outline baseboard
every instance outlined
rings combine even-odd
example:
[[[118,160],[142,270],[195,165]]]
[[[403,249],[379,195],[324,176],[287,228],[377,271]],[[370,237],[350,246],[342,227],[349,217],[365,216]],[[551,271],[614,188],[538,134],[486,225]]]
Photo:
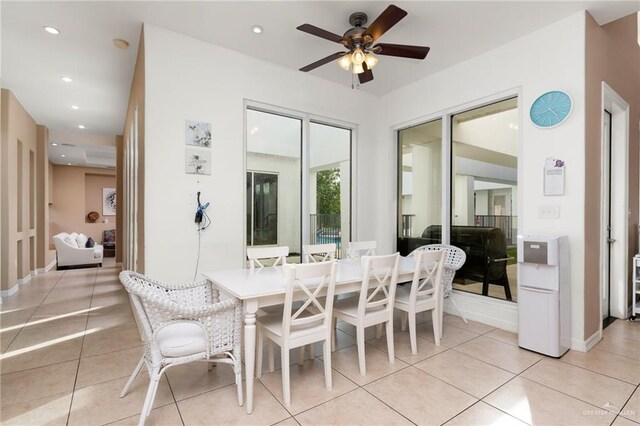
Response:
[[[17,283],[19,286],[23,286],[27,284],[31,281],[32,275],[34,274],[32,271],[31,273],[24,277],[18,280]]]
[[[468,319],[508,331],[517,333],[518,329],[518,310],[517,303],[499,300],[479,295],[457,291],[454,291],[451,296],[463,315]],[[461,315],[448,297],[444,304],[444,311],[449,314],[459,316]]]
[[[571,343],[571,350],[583,352],[587,352],[593,348],[602,338],[602,330],[598,330],[591,336],[585,341],[580,340],[578,339],[572,338]]]
[[[42,274],[47,272],[54,268],[56,264],[56,260],[53,260],[51,263],[44,268],[40,268],[35,271],[36,274]]]
[[[5,298],[5,297],[9,297],[15,294],[19,289],[19,285],[17,282],[13,287],[7,290],[4,290],[0,291],[0,297]]]

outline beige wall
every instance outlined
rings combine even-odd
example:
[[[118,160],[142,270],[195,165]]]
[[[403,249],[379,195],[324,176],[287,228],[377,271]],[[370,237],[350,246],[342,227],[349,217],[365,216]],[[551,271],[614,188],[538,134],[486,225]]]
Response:
[[[49,131],[45,126],[37,125],[37,143],[38,147],[37,154],[36,165],[38,173],[37,180],[37,244],[36,263],[38,269],[42,269],[48,266],[55,258],[55,252],[51,251],[48,243],[49,227],[50,178],[51,174],[50,165],[48,157],[48,149]]]
[[[584,339],[588,338],[598,331],[600,326],[600,294],[599,290],[600,244],[599,232],[600,226],[601,132],[601,82],[604,81],[616,91],[630,106],[629,139],[629,207],[630,211],[628,232],[629,238],[629,260],[636,251],[638,242],[639,152],[640,96],[640,48],[637,41],[637,18],[635,13],[600,27],[591,16],[587,13],[586,32],[586,149],[585,164],[587,172],[586,178],[585,211],[585,287],[584,308],[585,312]],[[632,272],[630,263],[628,273]]]
[[[42,176],[43,172],[38,166],[38,160],[43,154],[39,150],[46,150],[46,128],[39,129],[34,120],[9,90],[1,89],[1,117],[0,132],[1,136],[0,173],[0,209],[2,213],[0,217],[0,265],[0,290],[5,291],[13,289],[19,280],[27,279],[38,267],[37,257],[38,249],[38,232],[44,232],[38,225],[46,214],[46,194],[41,185],[46,185],[46,178]]]
[[[144,244],[145,240],[144,225],[145,182],[144,178],[145,166],[145,53],[144,28],[142,28],[139,42],[136,62],[123,133],[123,149],[119,153],[119,162],[123,160],[125,151],[131,147],[134,138],[131,132],[131,126],[134,121],[135,112],[137,107],[138,125],[138,170],[136,175],[132,177],[131,181],[137,182],[137,195],[136,199],[137,209],[137,260],[135,265],[130,265],[127,258],[127,250],[123,245],[123,266],[127,269],[133,269],[144,274]],[[127,231],[129,225],[123,223],[122,243],[129,247],[130,236]],[[128,184],[125,169],[129,166],[123,162],[123,196],[126,192],[125,188]],[[122,218],[127,221],[128,211],[123,211]]]
[[[116,188],[115,170],[61,165],[52,165],[53,171],[53,191],[52,204],[50,208],[50,237],[60,232],[75,232],[82,233],[94,239],[96,243],[101,243],[103,230],[116,229],[116,216],[102,216],[102,188]],[[85,219],[89,211],[97,211],[101,216],[95,223],[90,223]],[[103,222],[107,219],[107,223]]]

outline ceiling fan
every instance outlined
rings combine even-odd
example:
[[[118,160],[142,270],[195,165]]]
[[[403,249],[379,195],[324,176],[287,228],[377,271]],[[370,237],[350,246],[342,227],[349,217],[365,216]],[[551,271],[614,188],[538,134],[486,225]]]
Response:
[[[407,12],[394,5],[389,5],[373,22],[368,28],[364,26],[367,22],[368,18],[366,14],[362,12],[353,13],[349,18],[349,22],[352,27],[341,36],[309,24],[300,25],[297,29],[310,34],[341,44],[349,50],[337,52],[301,68],[300,71],[307,72],[332,61],[337,60],[339,66],[345,70],[357,74],[361,84],[371,81],[373,77],[372,69],[378,61],[377,55],[393,56],[423,60],[429,52],[430,47],[382,43],[372,44],[407,15]]]

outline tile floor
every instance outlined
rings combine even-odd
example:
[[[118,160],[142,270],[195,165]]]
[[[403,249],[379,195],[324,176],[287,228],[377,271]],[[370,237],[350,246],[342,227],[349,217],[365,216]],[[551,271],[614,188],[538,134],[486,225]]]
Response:
[[[321,355],[297,365],[294,355],[291,368],[292,404],[288,409],[282,405],[280,368],[255,381],[255,413],[249,416],[237,405],[233,374],[228,366],[221,365],[208,372],[205,364],[196,363],[171,369],[161,383],[148,424],[176,425],[185,424],[233,424],[254,425],[338,424],[351,425],[450,424],[454,425],[501,424],[582,425],[590,424],[639,425],[640,417],[640,324],[618,320],[605,330],[604,340],[588,353],[570,352],[559,361],[517,348],[516,335],[477,323],[464,324],[459,318],[446,315],[442,345],[434,346],[431,325],[427,320],[419,325],[418,355],[411,355],[407,333],[395,331],[396,362],[389,365],[385,338],[376,341],[374,330],[369,330],[366,348],[367,376],[359,376],[353,327],[338,323],[338,349],[333,355],[333,391],[325,390]],[[119,393],[143,351],[126,293],[117,279],[118,269],[112,264],[99,268],[46,273],[38,276],[0,306],[1,380],[0,422],[5,425],[67,424],[74,425],[107,424],[136,424],[148,382],[142,375],[126,398],[119,398]]]

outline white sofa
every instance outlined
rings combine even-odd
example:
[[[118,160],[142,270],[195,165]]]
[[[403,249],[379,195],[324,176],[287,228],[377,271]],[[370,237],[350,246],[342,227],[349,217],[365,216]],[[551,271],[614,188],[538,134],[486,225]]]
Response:
[[[74,233],[70,234],[63,232],[52,237],[56,248],[57,268],[74,266],[89,265],[95,265],[102,266],[103,256],[103,246],[99,244],[95,244],[93,248],[86,248],[85,246],[87,239],[86,235]]]

